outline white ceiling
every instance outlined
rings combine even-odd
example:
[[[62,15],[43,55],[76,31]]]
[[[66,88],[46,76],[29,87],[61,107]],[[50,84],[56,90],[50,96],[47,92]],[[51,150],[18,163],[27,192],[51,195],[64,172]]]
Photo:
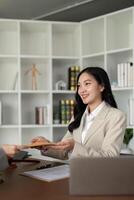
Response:
[[[133,6],[134,4],[134,0],[0,0],[0,18],[21,19],[36,19],[43,20],[64,21],[79,21],[87,19],[111,12],[128,7]]]

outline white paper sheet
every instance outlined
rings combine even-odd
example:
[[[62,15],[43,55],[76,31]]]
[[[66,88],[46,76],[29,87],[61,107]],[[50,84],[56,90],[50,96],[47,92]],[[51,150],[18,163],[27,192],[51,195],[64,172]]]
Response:
[[[23,172],[22,175],[28,176],[33,178],[41,180],[50,182],[53,181],[62,179],[67,178],[70,176],[70,172],[69,165],[61,165],[59,166],[53,167],[39,170],[35,170],[31,171]]]

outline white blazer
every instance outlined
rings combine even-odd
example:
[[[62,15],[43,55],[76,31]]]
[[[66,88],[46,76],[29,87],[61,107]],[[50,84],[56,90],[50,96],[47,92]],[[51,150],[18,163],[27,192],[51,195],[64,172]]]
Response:
[[[126,118],[125,114],[118,109],[112,107],[106,104],[98,114],[95,118],[91,126],[88,131],[83,143],[81,142],[82,140],[82,133],[84,114],[83,115],[81,121],[80,126],[71,133],[68,130],[67,132],[63,139],[63,140],[67,139],[72,138],[75,140],[75,145],[71,155],[73,157],[83,156],[90,157],[109,157],[118,156],[120,152],[123,141],[126,125]],[[67,152],[65,151],[56,151],[50,150],[44,154],[49,156],[58,158],[63,159],[67,158]]]

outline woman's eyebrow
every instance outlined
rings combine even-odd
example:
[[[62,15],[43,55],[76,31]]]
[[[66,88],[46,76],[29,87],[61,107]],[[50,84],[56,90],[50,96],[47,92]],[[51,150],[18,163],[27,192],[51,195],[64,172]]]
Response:
[[[82,82],[85,82],[90,81],[91,82],[93,80],[89,79],[87,79]],[[78,84],[82,83],[80,82],[79,80]]]

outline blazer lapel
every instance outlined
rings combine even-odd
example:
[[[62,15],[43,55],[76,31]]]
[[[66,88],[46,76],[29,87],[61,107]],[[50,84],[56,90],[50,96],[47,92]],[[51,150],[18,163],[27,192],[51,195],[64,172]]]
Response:
[[[86,144],[86,142],[90,139],[88,138],[92,139],[90,138],[95,134],[96,130],[100,129],[99,128],[102,124],[103,122],[104,124],[104,120],[106,116],[109,111],[109,106],[105,105],[100,112],[96,117],[93,122],[90,128],[89,129],[87,134],[84,140],[84,144]]]

